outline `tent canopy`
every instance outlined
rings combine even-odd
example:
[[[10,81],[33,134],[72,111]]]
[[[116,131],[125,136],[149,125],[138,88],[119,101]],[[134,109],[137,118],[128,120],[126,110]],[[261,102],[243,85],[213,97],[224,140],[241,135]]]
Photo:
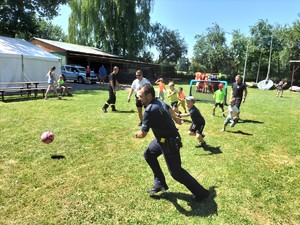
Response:
[[[56,66],[56,74],[61,74],[61,59],[58,57],[24,40],[11,38],[0,36],[0,82],[9,82],[32,81],[41,81],[46,80],[46,75],[49,70],[52,66]]]

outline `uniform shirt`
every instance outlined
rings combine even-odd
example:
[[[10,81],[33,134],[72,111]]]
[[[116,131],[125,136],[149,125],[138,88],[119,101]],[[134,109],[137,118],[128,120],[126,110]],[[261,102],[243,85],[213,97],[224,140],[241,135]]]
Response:
[[[131,86],[131,88],[135,90],[136,96],[138,92],[138,91],[140,88],[141,87],[145,84],[149,83],[150,85],[150,81],[146,78],[142,78],[142,80],[140,81],[137,79],[134,80]]]
[[[228,109],[228,117],[232,118],[231,119],[238,115],[239,111],[239,109],[234,105],[235,106],[230,106],[229,104]]]
[[[222,92],[219,88],[219,90],[215,91],[215,102],[218,103],[222,103],[224,100],[225,93],[222,89]]]
[[[243,96],[243,91],[246,90],[246,85],[242,83],[236,83],[236,82],[232,84],[233,97],[234,96],[236,98],[242,98]]]
[[[159,99],[154,98],[146,108],[144,113],[141,131],[149,132],[150,128],[152,129],[154,135],[158,141],[162,138],[168,138],[175,137],[179,136],[178,129],[177,129],[173,120],[169,112],[169,108],[171,107]]]
[[[194,105],[189,109],[189,113],[191,117],[193,123],[196,124],[205,124],[205,120],[204,118],[197,107]]]
[[[112,72],[109,76],[109,84],[111,80],[113,84],[114,89],[115,88],[117,80],[117,74],[115,74]],[[112,89],[111,85],[109,85],[109,89],[110,87]]]

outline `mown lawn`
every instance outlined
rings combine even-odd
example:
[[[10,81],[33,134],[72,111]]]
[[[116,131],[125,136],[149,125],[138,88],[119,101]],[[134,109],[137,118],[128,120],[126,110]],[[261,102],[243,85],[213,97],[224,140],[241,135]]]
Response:
[[[285,91],[283,99],[276,97],[276,91],[261,91],[257,89],[248,89],[249,94],[245,104],[241,106],[241,122],[226,132],[221,132],[223,121],[218,107],[216,111],[217,117],[211,117],[212,102],[196,102],[206,120],[205,134],[208,147],[204,149],[197,147],[197,141],[186,134],[191,123],[189,119],[179,127],[184,146],[181,151],[183,168],[190,172],[203,186],[211,190],[211,197],[200,203],[191,201],[191,193],[183,186],[172,179],[162,158],[160,160],[170,189],[159,198],[150,198],[146,191],[152,184],[153,176],[143,157],[143,152],[153,137],[152,133],[142,140],[134,138],[135,133],[139,130],[137,113],[133,97],[131,102],[127,103],[128,90],[117,91],[117,112],[102,113],[101,108],[108,97],[108,92],[103,90],[83,91],[74,91],[74,96],[58,100],[53,98],[46,101],[41,99],[6,103],[0,102],[0,224],[161,224],[300,224],[300,178],[300,127],[300,93]],[[56,135],[54,142],[47,145],[40,141],[41,134],[49,129]],[[52,155],[64,156],[62,159],[51,159]],[[184,85],[184,90],[188,94],[188,86]]]

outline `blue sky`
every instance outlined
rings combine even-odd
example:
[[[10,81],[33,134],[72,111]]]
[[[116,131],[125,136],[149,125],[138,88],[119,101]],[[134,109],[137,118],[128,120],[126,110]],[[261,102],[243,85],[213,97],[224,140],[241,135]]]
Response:
[[[158,22],[172,30],[177,30],[188,45],[188,56],[191,57],[193,53],[193,47],[195,44],[195,35],[200,34],[205,34],[207,28],[212,27],[214,23],[218,24],[225,32],[231,32],[234,30],[239,30],[246,35],[249,33],[250,27],[256,24],[261,19],[266,20],[273,25],[278,24],[291,26],[296,20],[300,20],[298,13],[300,13],[300,0],[154,0],[154,7],[151,13],[151,23]],[[65,31],[67,31],[68,23],[68,17],[70,13],[70,9],[64,5],[60,11],[61,16],[57,17],[53,20],[53,23],[62,26]],[[231,38],[229,34],[227,38]]]

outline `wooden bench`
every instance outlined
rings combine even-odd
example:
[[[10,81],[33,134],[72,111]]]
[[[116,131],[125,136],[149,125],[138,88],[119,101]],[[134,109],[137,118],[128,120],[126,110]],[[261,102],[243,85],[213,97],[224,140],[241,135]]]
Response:
[[[38,91],[42,91],[43,95],[43,97],[45,96],[45,92],[47,88],[41,87],[36,87],[38,86],[33,87],[32,85],[33,83],[29,81],[27,82],[0,82],[0,91],[2,99],[2,101],[5,101],[4,95],[19,95],[19,93],[22,97],[25,92],[26,92],[28,99],[33,91],[35,98],[37,97],[38,93]]]
[[[19,95],[19,93],[22,97],[26,92],[28,98],[30,97],[33,92],[35,98],[37,97],[39,92],[43,92],[42,93],[44,99],[45,95],[48,85],[47,81],[28,81],[26,82],[0,82],[0,91],[2,99],[2,101],[5,101],[5,95]],[[61,96],[62,95],[63,89],[57,86],[56,85],[56,89],[60,91]],[[67,86],[66,86],[69,90],[73,87]]]

